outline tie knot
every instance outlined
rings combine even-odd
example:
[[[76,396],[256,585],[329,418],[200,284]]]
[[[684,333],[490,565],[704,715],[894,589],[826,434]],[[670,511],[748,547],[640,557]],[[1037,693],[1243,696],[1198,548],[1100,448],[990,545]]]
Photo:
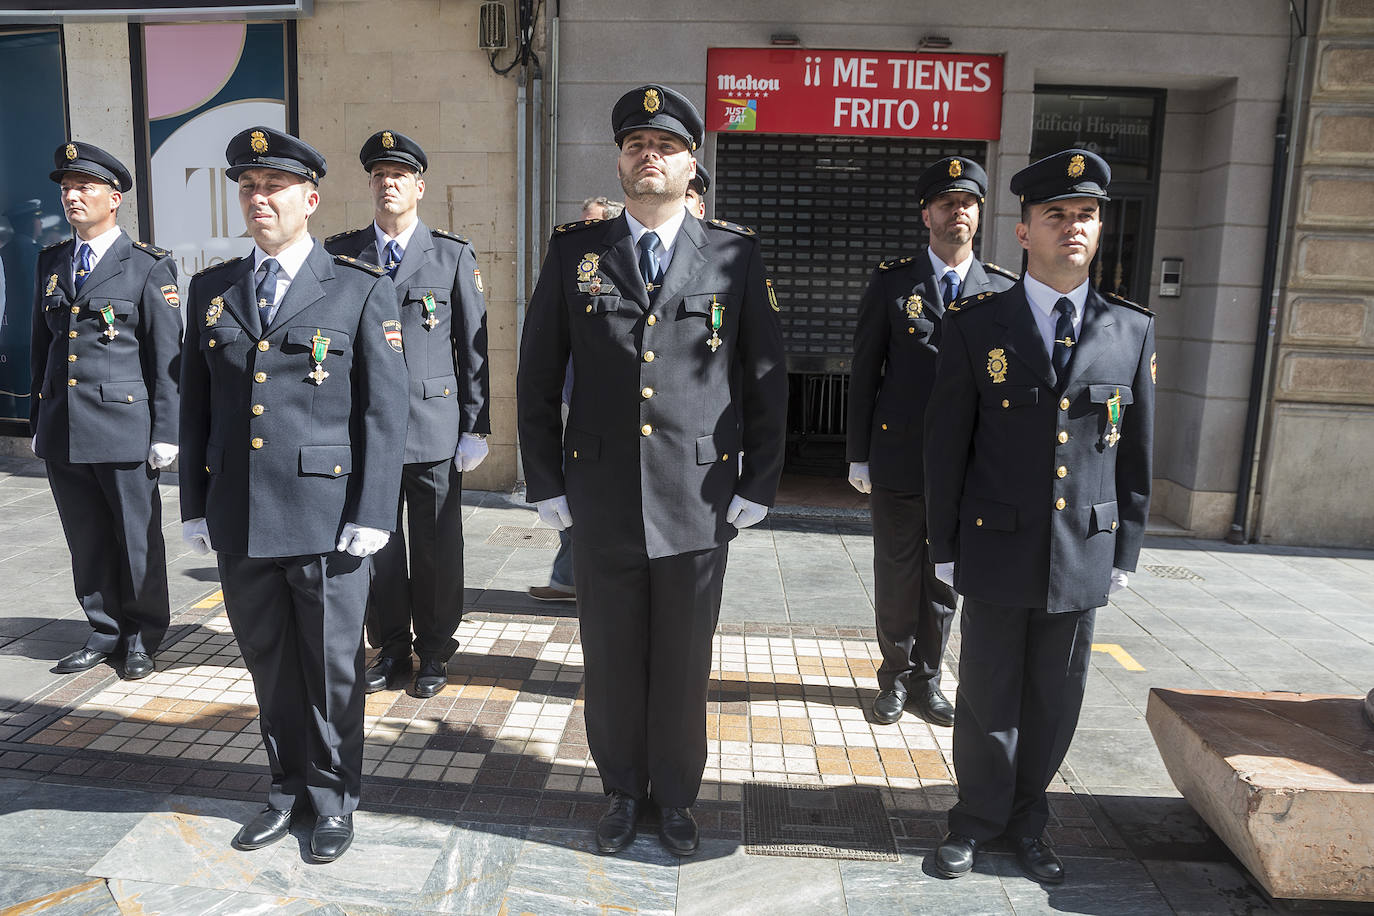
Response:
[[[1055,305],[1055,310],[1062,315],[1072,320],[1076,311],[1073,303],[1068,297],[1060,297]]]
[[[85,260],[91,257],[93,252],[91,247],[87,242],[82,242],[78,249],[78,258],[81,260]]]
[[[273,258],[266,258],[259,267],[263,273],[264,277],[276,274],[279,268],[278,262]]]
[[[661,245],[661,241],[656,232],[648,231],[643,234],[639,240],[638,246],[642,252],[657,252]]]

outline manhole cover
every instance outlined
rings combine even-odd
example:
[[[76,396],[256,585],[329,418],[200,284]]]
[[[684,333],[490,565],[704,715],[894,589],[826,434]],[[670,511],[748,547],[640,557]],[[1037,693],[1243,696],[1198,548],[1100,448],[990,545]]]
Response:
[[[887,861],[899,861],[895,841],[879,789],[865,786],[813,787],[751,782],[744,785],[744,837],[747,854],[759,855]]]
[[[1155,576],[1161,578],[1179,580],[1203,580],[1202,576],[1185,567],[1180,566],[1146,565],[1145,569]]]
[[[486,543],[501,546],[510,546],[545,549],[556,549],[559,545],[558,531],[547,528],[527,528],[512,526],[499,526],[486,538]]]

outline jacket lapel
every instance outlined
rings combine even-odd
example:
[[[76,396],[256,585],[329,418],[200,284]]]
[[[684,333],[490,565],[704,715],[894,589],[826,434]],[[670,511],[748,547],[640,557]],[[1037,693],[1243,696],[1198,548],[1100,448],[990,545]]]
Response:
[[[698,219],[690,215],[684,219],[675,242],[673,256],[664,277],[663,283],[653,299],[658,307],[670,306],[692,279],[698,275],[706,260],[702,250],[707,244],[706,235]]]
[[[1096,291],[1090,287],[1085,305],[1083,322],[1067,370],[1068,378],[1063,388],[1082,377],[1101,355],[1111,349],[1115,336],[1111,329],[1114,319],[1108,306]]]
[[[969,268],[960,292],[960,298],[990,290],[989,280],[981,262],[975,258]]]
[[[398,288],[427,261],[434,246],[430,230],[422,221],[418,221],[415,229],[411,236],[410,243],[404,250],[403,257],[394,277],[393,281]],[[373,245],[375,249],[375,232]]]
[[[120,275],[124,271],[123,262],[129,258],[132,247],[129,238],[122,231],[116,240],[95,266],[76,298],[76,302],[83,302],[97,294],[96,289],[108,280]]]
[[[224,305],[243,329],[259,338],[263,335],[256,303],[254,275],[254,257],[251,253],[242,259],[235,271],[236,275],[233,283],[223,294]]]
[[[599,271],[608,276],[615,285],[621,297],[636,302],[643,311],[649,310],[649,301],[644,281],[639,272],[636,255],[627,221],[623,214],[612,221],[602,240],[603,249],[599,254]]]
[[[925,248],[913,258],[912,265],[915,281],[910,293],[921,297],[924,310],[934,317],[942,317],[946,305],[943,301],[939,286],[934,277],[934,271]]]
[[[1032,307],[1026,298],[1023,285],[1019,282],[1000,299],[997,307],[1001,310],[996,320],[1007,329],[1006,348],[1047,386],[1054,388],[1056,384],[1056,375],[1034,317],[1030,311]]]
[[[264,333],[283,326],[304,309],[324,297],[324,291],[320,281],[333,277],[333,260],[316,239],[312,249],[297,275],[292,280],[271,323]]]

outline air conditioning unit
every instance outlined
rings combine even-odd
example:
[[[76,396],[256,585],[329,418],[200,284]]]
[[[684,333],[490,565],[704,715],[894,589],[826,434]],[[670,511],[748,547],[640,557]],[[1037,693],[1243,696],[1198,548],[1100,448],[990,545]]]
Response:
[[[493,51],[505,50],[508,46],[508,33],[506,4],[501,0],[487,0],[480,8],[479,46],[482,50]]]

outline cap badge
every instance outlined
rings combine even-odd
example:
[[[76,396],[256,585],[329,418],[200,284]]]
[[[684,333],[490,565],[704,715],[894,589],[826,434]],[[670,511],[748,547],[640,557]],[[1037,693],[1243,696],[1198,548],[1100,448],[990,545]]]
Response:
[[[652,114],[661,109],[661,100],[659,92],[655,89],[650,88],[646,90],[643,102],[643,107],[646,112]]]
[[[74,144],[68,143],[65,147],[64,153],[67,160],[71,161],[76,159],[78,154],[77,150]]]
[[[384,149],[392,149],[395,145],[395,140],[391,131],[383,131],[381,138],[381,144]]]
[[[267,152],[268,148],[268,143],[265,134],[261,131],[255,130],[250,135],[250,147],[253,152],[260,155]]]
[[[1001,383],[1005,381],[1008,367],[1006,360],[1005,351],[1001,348],[993,348],[988,352],[987,370],[994,383]]]
[[[957,178],[961,176],[963,171],[962,163],[958,159],[954,159],[949,163],[948,173],[950,178]]]
[[[1075,154],[1069,161],[1067,168],[1067,173],[1068,177],[1077,179],[1083,175],[1085,171],[1085,160],[1083,156],[1079,154]]]

